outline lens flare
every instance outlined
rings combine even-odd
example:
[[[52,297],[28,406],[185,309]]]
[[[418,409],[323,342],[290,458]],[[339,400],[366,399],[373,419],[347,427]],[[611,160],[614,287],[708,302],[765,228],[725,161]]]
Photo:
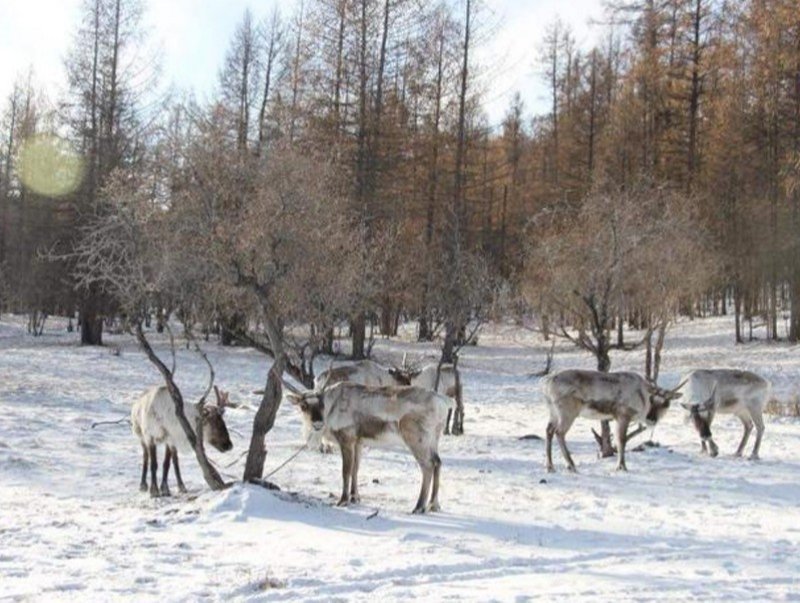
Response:
[[[74,151],[66,140],[54,135],[38,135],[28,139],[22,144],[19,155],[19,175],[24,186],[35,193],[52,198],[62,197],[75,191],[81,183],[84,171],[81,157]]]

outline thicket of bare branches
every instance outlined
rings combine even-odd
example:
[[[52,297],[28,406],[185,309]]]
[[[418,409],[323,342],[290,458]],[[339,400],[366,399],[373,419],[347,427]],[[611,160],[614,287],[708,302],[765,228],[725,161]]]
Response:
[[[610,370],[610,349],[625,346],[624,340],[614,338],[614,329],[625,319],[642,327],[646,339],[655,331],[661,332],[678,313],[680,300],[691,299],[710,284],[712,250],[708,245],[708,235],[697,218],[696,201],[684,194],[646,181],[627,189],[613,186],[592,191],[578,204],[561,203],[540,211],[531,222],[525,289],[527,298],[548,331],[571,341],[595,355],[599,371]]]

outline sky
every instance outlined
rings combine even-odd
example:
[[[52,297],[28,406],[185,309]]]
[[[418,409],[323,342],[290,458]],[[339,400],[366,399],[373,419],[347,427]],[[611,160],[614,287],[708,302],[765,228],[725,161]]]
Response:
[[[480,63],[491,66],[485,100],[491,124],[499,123],[514,93],[520,91],[529,114],[546,112],[546,91],[536,60],[545,28],[558,17],[571,27],[580,46],[590,45],[598,35],[598,27],[589,23],[602,15],[601,0],[485,0],[494,22],[498,23],[495,33],[483,43],[478,56]],[[159,48],[164,84],[173,84],[179,89],[194,90],[200,98],[211,93],[231,35],[244,10],[249,6],[257,17],[266,16],[277,1],[283,13],[289,13],[297,0],[145,0],[147,7],[145,22],[150,43]],[[7,98],[15,78],[32,67],[37,80],[55,98],[65,85],[63,63],[77,24],[81,0],[0,0],[0,99]]]

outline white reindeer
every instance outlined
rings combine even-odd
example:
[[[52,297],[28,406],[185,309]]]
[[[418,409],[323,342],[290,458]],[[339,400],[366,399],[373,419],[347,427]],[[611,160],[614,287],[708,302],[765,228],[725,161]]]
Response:
[[[409,448],[420,466],[423,476],[420,493],[413,514],[440,510],[438,498],[441,462],[438,452],[438,444],[448,410],[452,403],[450,399],[434,392],[415,387],[370,387],[350,382],[342,382],[329,387],[324,383],[320,391],[288,394],[290,399],[308,419],[314,430],[328,434],[337,441],[342,455],[342,493],[337,505],[344,506],[352,502],[359,502],[358,477],[362,444],[390,443],[398,438]]]
[[[575,465],[566,445],[565,436],[576,418],[580,416],[595,420],[616,420],[618,445],[618,459],[617,470],[627,471],[625,460],[625,450],[628,426],[633,422],[655,425],[666,412],[672,400],[682,396],[677,391],[683,384],[672,390],[665,390],[647,381],[636,373],[626,372],[605,373],[591,370],[565,370],[543,379],[543,394],[550,412],[550,418],[546,431],[546,468],[549,473],[554,471],[552,459],[552,441],[555,434],[569,471],[575,471]]]
[[[436,383],[437,364],[430,364],[421,368],[408,365],[404,355],[402,367],[386,367],[372,360],[363,360],[335,367],[331,367],[316,375],[314,391],[319,392],[338,383],[347,382],[373,387],[380,387],[410,385],[433,391]],[[303,437],[322,452],[331,453],[336,443],[330,437],[314,430],[309,421],[308,415],[301,414],[303,425]],[[456,384],[455,371],[453,365],[443,365],[440,373],[437,391],[451,398],[456,398]]]
[[[148,490],[147,481],[148,461],[151,473],[150,496],[170,496],[167,480],[170,463],[174,464],[177,483],[180,492],[185,493],[186,489],[181,477],[178,459],[178,448],[183,452],[191,452],[192,448],[178,420],[173,400],[165,386],[157,386],[148,390],[133,405],[131,411],[132,431],[142,444],[143,462],[140,489],[143,493]],[[232,445],[223,417],[225,408],[228,403],[228,394],[214,387],[218,405],[204,405],[202,411],[203,439],[222,452],[231,450]],[[197,404],[184,402],[183,411],[188,422],[194,430],[200,412]],[[165,453],[160,492],[157,486],[157,444],[165,444]]]
[[[743,426],[743,436],[734,455],[738,457],[742,456],[754,425],[756,429],[756,439],[750,458],[755,460],[759,458],[759,451],[764,430],[763,409],[770,395],[771,385],[765,378],[748,371],[725,369],[697,369],[687,374],[686,401],[681,404],[689,411],[691,419],[701,438],[702,451],[715,458],[720,450],[712,438],[710,427],[716,414],[733,414],[739,418]]]

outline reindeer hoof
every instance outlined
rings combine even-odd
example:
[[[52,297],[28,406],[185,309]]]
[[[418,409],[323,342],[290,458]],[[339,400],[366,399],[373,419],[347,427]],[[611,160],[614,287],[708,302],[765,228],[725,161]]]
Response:
[[[412,514],[423,514],[425,513],[425,509],[424,507],[420,507],[418,506],[417,508],[416,506],[412,512]]]
[[[755,453],[754,453],[749,456],[749,460],[755,461],[759,461],[760,459],[759,455]]]
[[[350,498],[350,502],[354,504],[359,504],[361,501],[360,495],[356,495],[358,494],[354,495],[351,495]]]
[[[146,483],[142,483],[141,485],[140,483],[140,489],[139,487],[140,492],[144,493],[148,492],[148,487]]]
[[[622,472],[626,472],[628,471],[626,466],[624,465],[617,465],[616,470],[617,471]]]
[[[162,487],[160,492],[160,496],[165,497],[169,497],[172,495],[171,494],[168,488]]]
[[[150,497],[152,498],[156,498],[160,497],[160,493],[159,490],[150,488]]]
[[[571,473],[577,473],[577,470],[575,466],[573,465],[571,465],[567,467],[567,471]]]
[[[186,494],[187,492],[187,490],[185,486],[184,485],[180,485],[179,484],[178,489],[181,494]]]
[[[554,467],[553,465],[549,465],[545,467],[547,473],[554,473],[556,472]]]
[[[337,502],[336,506],[339,507],[344,507],[348,506],[349,502],[350,502],[348,498],[343,497]]]
[[[441,508],[438,502],[436,502],[430,504],[427,509],[428,512],[440,512]]]

